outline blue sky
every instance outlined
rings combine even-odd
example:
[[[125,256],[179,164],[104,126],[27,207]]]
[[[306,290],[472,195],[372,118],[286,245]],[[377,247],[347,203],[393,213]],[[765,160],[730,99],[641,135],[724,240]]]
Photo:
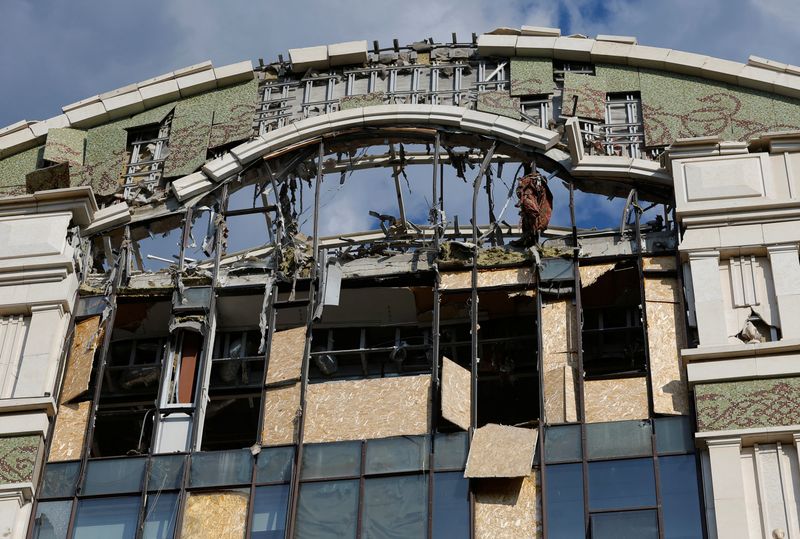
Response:
[[[0,35],[4,36],[0,56],[3,83],[0,87],[0,127],[22,119],[37,120],[57,115],[65,104],[209,59],[217,66],[247,59],[274,59],[289,48],[359,39],[389,44],[394,37],[404,43],[431,37],[445,41],[456,31],[460,39],[500,26],[540,25],[561,27],[564,33],[636,35],[642,44],[680,49],[740,61],[753,54],[800,65],[800,4],[795,0],[599,0],[531,1],[505,0],[403,0],[338,0],[334,2],[319,0],[265,1],[243,0],[138,0],[134,2],[118,0],[0,0]]]

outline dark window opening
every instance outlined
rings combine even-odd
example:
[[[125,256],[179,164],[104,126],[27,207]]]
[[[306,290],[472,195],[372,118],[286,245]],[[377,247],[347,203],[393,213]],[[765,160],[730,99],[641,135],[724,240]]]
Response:
[[[643,374],[645,370],[645,357],[643,329],[641,325],[641,297],[638,271],[633,263],[620,263],[602,275],[592,284],[582,289],[583,325],[582,333],[584,366],[587,378]]]

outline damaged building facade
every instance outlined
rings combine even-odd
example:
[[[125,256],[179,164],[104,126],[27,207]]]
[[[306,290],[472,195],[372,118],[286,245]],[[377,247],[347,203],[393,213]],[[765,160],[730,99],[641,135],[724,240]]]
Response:
[[[523,26],[439,44],[430,39],[404,46],[361,41],[289,50],[288,59],[213,67],[210,61],[80,101],[48,121],[15,123],[0,133],[0,536],[23,539],[360,537],[381,538],[798,538],[800,415],[800,151],[800,68],[752,56],[745,64],[638,44],[633,37],[560,35],[560,30]]]

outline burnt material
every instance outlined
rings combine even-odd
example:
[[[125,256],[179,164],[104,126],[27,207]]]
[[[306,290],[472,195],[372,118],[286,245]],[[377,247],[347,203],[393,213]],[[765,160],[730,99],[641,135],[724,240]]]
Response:
[[[516,190],[518,201],[516,205],[519,210],[523,235],[517,243],[521,246],[529,246],[534,244],[537,234],[547,228],[552,214],[553,196],[543,176],[537,172],[533,172],[526,175],[519,180]]]

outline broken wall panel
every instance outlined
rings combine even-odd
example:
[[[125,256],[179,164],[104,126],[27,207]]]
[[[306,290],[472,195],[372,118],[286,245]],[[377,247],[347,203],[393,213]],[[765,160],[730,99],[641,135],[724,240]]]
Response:
[[[100,329],[100,316],[94,316],[75,323],[75,331],[59,400],[60,403],[68,402],[86,393],[89,387],[95,351],[102,336]]]
[[[471,443],[464,476],[468,478],[507,478],[528,477],[531,473],[536,445],[538,438],[538,430],[493,424],[488,424],[475,430]]]
[[[201,539],[240,539],[245,537],[249,494],[245,491],[225,491],[215,492],[191,493],[187,499],[180,536],[184,538]]]
[[[643,257],[643,271],[665,271],[673,272],[677,270],[677,262],[675,256],[660,256],[656,257]]]
[[[43,155],[43,159],[56,163],[67,163],[71,166],[76,167],[82,166],[84,162],[84,148],[86,137],[86,131],[69,128],[53,128],[48,131]]]
[[[305,349],[306,337],[306,327],[298,327],[286,330],[274,332],[272,337],[266,383],[271,384],[292,380],[300,379]]]
[[[443,357],[441,381],[442,385],[442,416],[447,420],[466,430],[470,428],[471,402],[471,372],[445,357]]]
[[[541,94],[553,93],[556,86],[553,80],[553,69],[552,60],[548,58],[518,58],[511,58],[510,65],[510,95],[515,96],[527,96]]]
[[[533,284],[534,280],[532,271],[528,268],[510,268],[499,270],[480,270],[478,274],[477,287],[482,288],[519,285],[528,285]],[[440,290],[458,290],[471,289],[471,271],[460,271],[458,272],[442,272]]]
[[[509,117],[517,120],[521,118],[520,107],[520,99],[515,97],[511,97],[506,91],[490,91],[488,92],[482,92],[478,94],[476,104],[476,110]]]
[[[541,500],[540,480],[538,472],[534,470],[530,475],[521,479],[486,479],[475,483],[475,539],[537,539],[542,537]]]
[[[595,75],[568,72],[564,73],[564,85],[562,115],[575,116],[603,121],[605,120],[605,106],[607,93],[634,92],[640,90],[640,77],[638,68],[618,65],[595,65]]]
[[[304,441],[310,443],[368,439],[408,435],[419,435],[428,433],[430,418],[430,375],[346,381],[334,381],[308,385],[306,397]]]
[[[588,266],[580,266],[579,269],[581,283],[581,287],[584,288],[591,286],[602,276],[615,268],[615,264],[612,263],[608,264],[600,264]]]
[[[681,363],[680,350],[686,347],[684,333],[681,327],[682,310],[679,298],[680,293],[677,278],[657,278],[645,277],[645,290],[648,340],[654,411],[655,413],[689,415],[688,393],[685,369]]]
[[[588,380],[584,382],[585,419],[589,423],[639,419],[646,419],[649,415],[646,377],[599,380]]]
[[[38,146],[10,156],[0,160],[0,195],[8,196],[26,193],[26,175],[39,167],[44,146]]]
[[[541,317],[542,335],[542,365],[544,381],[544,418],[549,423],[558,423],[577,420],[576,413],[576,392],[574,370],[577,366],[577,321],[574,306],[571,299],[544,303],[542,307]]]
[[[253,134],[253,127],[252,123],[258,92],[258,80],[254,79],[248,82],[234,87],[228,94],[228,99],[214,108],[214,117],[210,135],[209,148],[214,148],[247,139]]]
[[[287,386],[266,389],[264,404],[264,421],[261,435],[262,439],[261,443],[265,446],[272,446],[297,443],[297,423],[300,406],[300,397],[301,383],[297,383]]]
[[[52,462],[81,459],[84,439],[87,428],[88,419],[91,402],[85,401],[77,404],[60,404],[56,415],[52,441],[48,457],[48,462]]]

